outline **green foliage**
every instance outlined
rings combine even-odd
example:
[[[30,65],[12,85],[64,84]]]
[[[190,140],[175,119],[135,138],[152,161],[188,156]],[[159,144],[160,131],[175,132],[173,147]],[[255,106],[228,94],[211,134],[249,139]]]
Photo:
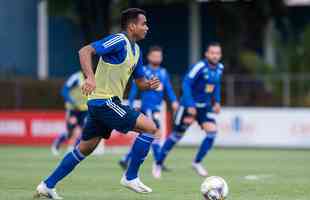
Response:
[[[241,51],[239,56],[241,64],[251,73],[256,74],[268,74],[272,72],[272,66],[264,62],[264,61],[256,52],[249,50],[243,50],[245,51]]]

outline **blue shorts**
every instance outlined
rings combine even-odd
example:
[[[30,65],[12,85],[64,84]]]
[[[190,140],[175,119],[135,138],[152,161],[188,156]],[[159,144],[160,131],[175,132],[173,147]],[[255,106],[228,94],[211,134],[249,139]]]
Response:
[[[156,109],[144,109],[140,111],[147,116],[152,119],[158,129],[160,128],[160,110]]]
[[[84,126],[82,134],[82,140],[89,140],[96,137],[99,137],[107,139],[110,137],[112,130],[116,130],[125,133],[129,131],[133,130],[136,124],[136,121],[140,113],[132,109],[128,106],[122,105],[120,100],[117,96],[109,99],[100,99],[100,104],[88,102],[88,113],[85,125]]]
[[[182,133],[186,131],[187,129],[191,124],[188,124],[184,123],[184,119],[187,117],[191,116],[188,112],[186,107],[182,106],[180,106],[176,113],[174,117],[174,122],[173,129],[174,131]],[[197,112],[196,119],[199,125],[201,125],[206,122],[209,122],[216,123],[215,119],[208,116],[208,111],[209,113],[210,109],[209,107],[204,107],[202,108],[196,108]]]
[[[70,132],[72,130],[77,126],[83,127],[85,122],[85,119],[87,115],[87,111],[70,110],[67,110],[66,122],[67,128]],[[77,119],[77,123],[72,124],[69,119],[72,117],[75,117]]]

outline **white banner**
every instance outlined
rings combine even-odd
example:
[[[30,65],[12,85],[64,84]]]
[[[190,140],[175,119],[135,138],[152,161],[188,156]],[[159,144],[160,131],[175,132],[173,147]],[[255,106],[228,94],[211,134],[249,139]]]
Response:
[[[1,119],[0,122],[0,135],[20,136],[24,136],[26,132],[26,125],[24,120],[22,119]]]
[[[33,136],[48,136],[50,135],[62,133],[66,131],[66,125],[64,121],[62,120],[44,119],[33,119],[31,122],[31,131]]]
[[[219,116],[215,116],[219,129],[215,144],[219,146],[248,147],[274,147],[297,148],[310,148],[310,109],[304,108],[228,108],[224,108]],[[182,145],[199,145],[205,136],[205,134],[196,123],[190,127],[180,143]]]

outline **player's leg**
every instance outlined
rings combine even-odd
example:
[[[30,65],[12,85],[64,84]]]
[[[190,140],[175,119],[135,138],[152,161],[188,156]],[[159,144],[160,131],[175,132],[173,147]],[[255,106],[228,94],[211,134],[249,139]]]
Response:
[[[74,129],[77,124],[77,119],[73,112],[71,111],[67,111],[66,115],[67,128],[67,132],[62,133],[57,137],[55,139],[52,144],[51,149],[53,155],[58,156],[59,154],[59,150],[62,144],[70,138],[71,138]]]
[[[161,148],[155,168],[153,174],[155,178],[160,178],[161,176],[162,167],[164,164],[164,162],[169,153],[175,145],[176,144],[180,141],[187,128],[193,123],[194,119],[194,117],[189,115],[184,107],[181,106],[176,113],[174,122],[174,126],[173,131],[166,140]]]
[[[153,111],[149,109],[147,110],[142,112],[146,114],[147,117],[152,119],[155,124],[157,128],[157,132],[154,134],[159,135],[160,135],[160,125],[159,120],[160,115],[159,111]],[[125,170],[127,169],[129,161],[131,160],[132,152],[132,146],[129,150],[122,158],[119,162],[119,165]],[[154,160],[156,161],[158,158],[159,153],[160,149],[160,138],[155,138],[151,146],[153,151]]]
[[[157,135],[161,135],[160,128],[160,112],[157,110],[152,110],[154,111],[149,111],[148,116],[148,117],[152,118],[152,119],[155,124],[157,128],[156,136]],[[159,158],[160,148],[160,136],[159,138],[155,138],[153,142],[151,148],[152,146],[153,157],[155,161],[156,162]]]
[[[97,137],[91,139],[87,141],[82,140],[78,147],[66,154],[62,160],[52,173],[43,181],[38,185],[35,197],[46,197],[54,199],[62,199],[56,192],[55,188],[56,184],[64,178],[71,172],[72,172],[77,165],[84,160],[86,156],[87,156],[95,149],[101,138]]]
[[[128,168],[128,164],[131,159],[132,150],[132,146],[128,151],[121,159],[120,161],[119,159],[119,164],[123,170],[126,170]]]
[[[76,136],[75,141],[73,146],[76,147],[80,143],[82,135],[82,130],[84,126],[85,122],[86,124],[87,111],[83,111],[79,112],[79,113],[77,117],[77,121],[78,127],[79,130],[76,131],[75,136]]]
[[[160,137],[156,133],[157,129],[153,121],[145,116],[144,114],[140,114],[136,121],[135,125],[134,130],[141,133],[136,138],[132,146],[131,160],[129,164],[128,168],[124,176],[121,181],[121,184],[129,188],[141,193],[147,193],[152,192],[152,189],[143,184],[140,180],[138,176],[139,169],[146,157],[149,151],[151,145],[155,137]]]
[[[207,121],[202,123],[201,126],[204,131],[205,131],[206,135],[206,136],[202,142],[198,150],[192,165],[196,172],[201,176],[207,176],[208,174],[207,170],[201,165],[201,163],[203,159],[211,148],[213,147],[215,136],[216,136],[217,128],[216,124],[214,119],[207,118],[209,119]]]
[[[38,185],[37,190],[36,196],[38,197],[43,196],[47,196],[53,199],[62,199],[58,195],[54,189],[57,183],[67,176],[80,162],[84,160],[86,156],[90,155],[96,147],[100,141],[101,137],[100,138],[98,134],[102,131],[106,131],[99,128],[101,127],[93,117],[88,117],[86,124],[83,131],[82,138],[80,144],[70,152],[67,153],[59,164],[51,174],[43,181]]]

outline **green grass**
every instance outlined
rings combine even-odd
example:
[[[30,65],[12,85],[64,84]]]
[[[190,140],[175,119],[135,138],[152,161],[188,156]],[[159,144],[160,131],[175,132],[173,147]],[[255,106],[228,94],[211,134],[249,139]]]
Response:
[[[215,149],[205,160],[205,164],[208,168],[211,175],[216,175],[224,177],[227,181],[230,188],[229,200],[310,200],[310,151],[294,150],[272,150],[238,149]],[[68,200],[84,200],[88,199],[95,200],[132,200],[200,200],[201,196],[199,190],[203,178],[197,176],[192,170],[190,166],[191,160],[195,152],[195,148],[176,148],[167,160],[167,164],[174,172],[164,174],[163,179],[159,181],[152,178],[151,173],[151,157],[146,161],[141,171],[141,178],[145,183],[153,188],[153,193],[146,195],[137,194],[121,187],[119,183],[122,172],[117,164],[117,162],[121,155],[108,153],[101,157],[96,157],[92,156],[85,161],[68,177],[58,185],[58,192]],[[42,148],[32,148],[0,147],[0,200],[14,200],[31,199],[35,188],[42,178],[48,175],[60,159],[52,157],[48,149]],[[256,180],[246,180],[244,177],[248,175],[256,175],[260,178]]]

